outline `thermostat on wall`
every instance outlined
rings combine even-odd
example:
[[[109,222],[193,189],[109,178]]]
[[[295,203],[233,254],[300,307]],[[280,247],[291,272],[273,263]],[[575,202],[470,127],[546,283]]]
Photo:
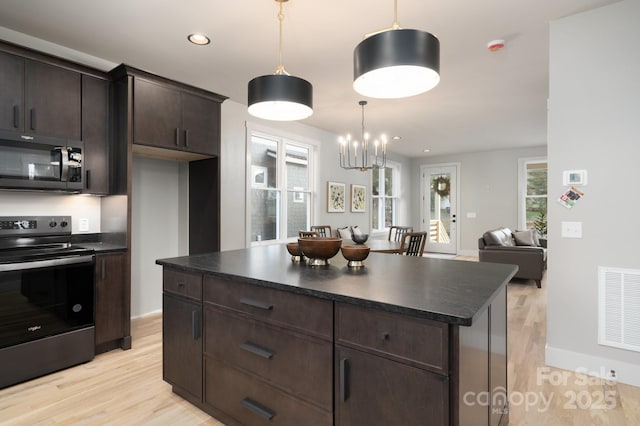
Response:
[[[587,184],[587,170],[570,170],[568,171],[563,171],[563,185],[567,186],[572,185],[572,186],[583,185]]]

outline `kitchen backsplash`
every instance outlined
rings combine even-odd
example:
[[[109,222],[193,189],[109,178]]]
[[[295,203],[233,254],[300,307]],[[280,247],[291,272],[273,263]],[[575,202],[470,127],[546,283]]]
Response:
[[[0,191],[0,216],[58,215],[72,216],[72,233],[101,233],[101,201],[100,197],[81,195],[55,194],[47,193]]]

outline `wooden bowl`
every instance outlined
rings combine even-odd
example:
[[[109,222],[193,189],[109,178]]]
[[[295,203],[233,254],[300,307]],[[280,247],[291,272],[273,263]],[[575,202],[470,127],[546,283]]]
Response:
[[[344,258],[348,260],[347,266],[352,267],[360,267],[365,266],[363,262],[368,256],[370,252],[370,248],[368,246],[360,245],[349,245],[341,247],[341,251]]]
[[[287,250],[291,255],[291,258],[292,262],[297,263],[304,261],[304,257],[298,243],[296,242],[291,242],[286,244]]]
[[[313,237],[315,238],[298,238],[298,244],[303,255],[310,259],[309,260],[308,264],[312,266],[318,266],[329,265],[328,260],[336,255],[340,249],[342,241],[342,239],[328,237],[324,238]]]

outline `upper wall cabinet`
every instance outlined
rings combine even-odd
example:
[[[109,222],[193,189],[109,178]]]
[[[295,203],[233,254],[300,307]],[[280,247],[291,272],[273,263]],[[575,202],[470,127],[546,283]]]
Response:
[[[100,195],[108,195],[110,191],[110,172],[109,167],[110,161],[109,126],[109,81],[84,75],[82,75],[82,139],[84,143],[84,152],[85,188],[84,193]]]
[[[220,135],[220,115],[221,109],[219,100],[214,100],[159,82],[137,76],[134,80],[134,118],[133,122],[134,134],[133,143],[138,144],[213,156],[219,155]]]
[[[0,117],[0,128],[21,132],[66,138],[77,140],[81,140],[81,77],[79,73],[55,66],[0,52]]]

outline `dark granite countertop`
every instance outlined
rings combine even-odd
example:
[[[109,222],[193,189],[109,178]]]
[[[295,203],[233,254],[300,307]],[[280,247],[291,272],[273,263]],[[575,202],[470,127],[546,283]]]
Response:
[[[74,246],[82,247],[85,248],[92,249],[98,254],[106,253],[111,252],[124,252],[127,250],[126,247],[121,245],[102,242],[81,242],[79,243],[75,243]]]
[[[340,252],[330,260],[330,266],[315,267],[292,263],[286,248],[284,244],[255,247],[246,249],[156,260],[157,264],[189,272],[196,272],[234,279],[241,282],[334,300],[424,318],[470,327],[476,317],[484,311],[501,288],[506,285],[517,271],[517,266],[501,264],[402,256],[389,254],[371,253],[365,261],[365,268],[349,269]]]
[[[81,247],[85,248],[92,249],[98,254],[112,252],[127,252],[125,234],[121,233],[95,233],[93,234],[73,234],[71,238],[71,242],[73,246]]]

